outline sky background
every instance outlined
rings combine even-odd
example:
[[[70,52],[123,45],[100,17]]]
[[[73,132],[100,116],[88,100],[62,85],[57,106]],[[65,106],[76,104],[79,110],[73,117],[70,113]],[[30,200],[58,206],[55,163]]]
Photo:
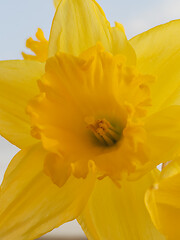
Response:
[[[25,40],[30,36],[34,36],[37,29],[39,27],[43,29],[47,38],[49,37],[50,28],[54,13],[54,8],[51,0],[11,0],[0,0],[0,60],[21,58],[21,51],[25,49]],[[104,10],[108,19],[113,26],[114,21],[119,21],[124,25],[128,38],[138,34],[155,26],[169,21],[178,18],[180,14],[180,0],[124,0],[99,0],[98,2]]]
[[[26,39],[31,36],[34,36],[38,27],[42,28],[47,38],[49,37],[50,28],[54,13],[54,7],[51,0],[0,0],[0,60],[15,59],[21,59],[21,52],[26,51],[25,44]],[[165,23],[172,20],[180,18],[180,0],[124,0],[99,0],[99,2],[112,26],[115,20],[124,25],[127,37],[130,38],[157,25]],[[0,181],[1,181],[5,170],[10,160],[18,150],[17,148],[7,142],[7,141],[0,137]],[[79,227],[76,222],[66,224],[59,229],[54,231],[42,239],[49,239],[53,240],[52,236],[60,236],[69,235],[72,240],[79,235],[81,235],[83,240],[83,235]],[[63,240],[64,238],[60,237],[59,239]],[[79,236],[77,239],[80,240]]]

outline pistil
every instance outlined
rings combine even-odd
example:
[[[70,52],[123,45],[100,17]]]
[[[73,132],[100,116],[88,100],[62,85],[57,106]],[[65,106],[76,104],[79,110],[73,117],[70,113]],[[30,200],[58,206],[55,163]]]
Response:
[[[96,138],[103,144],[110,146],[114,145],[120,138],[120,135],[112,125],[106,119],[102,119],[94,120],[93,118],[89,118],[85,120],[88,125],[87,128],[92,131]]]

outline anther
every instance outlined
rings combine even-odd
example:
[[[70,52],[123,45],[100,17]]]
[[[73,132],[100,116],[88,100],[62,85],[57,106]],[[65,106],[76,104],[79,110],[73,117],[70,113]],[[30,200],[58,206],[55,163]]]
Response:
[[[86,121],[87,125],[88,124],[87,128],[91,130],[99,141],[102,143],[107,145],[110,146],[114,145],[120,138],[120,135],[116,130],[106,119],[102,119],[94,120],[91,118],[87,118]]]

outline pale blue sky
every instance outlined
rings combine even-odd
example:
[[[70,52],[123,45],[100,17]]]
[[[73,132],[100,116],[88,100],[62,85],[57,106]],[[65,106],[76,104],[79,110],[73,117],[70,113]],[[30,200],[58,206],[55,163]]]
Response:
[[[17,1],[9,0],[0,0],[0,60],[21,58],[21,51],[25,49],[25,40],[30,36],[34,36],[37,28],[41,27],[44,31],[47,37],[48,37],[54,13],[54,8],[51,0],[15,0]],[[98,2],[103,8],[109,21],[113,24],[114,21],[119,21],[124,25],[127,35],[129,38],[154,26],[180,17],[180,1],[178,0],[129,0],[124,1],[122,0],[98,0]]]

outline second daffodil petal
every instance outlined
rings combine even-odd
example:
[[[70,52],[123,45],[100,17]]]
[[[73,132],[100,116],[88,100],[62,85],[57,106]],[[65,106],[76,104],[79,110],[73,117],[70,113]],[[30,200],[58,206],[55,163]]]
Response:
[[[4,180],[1,186],[0,197],[0,240],[31,240],[35,239],[57,227],[60,225],[77,217],[82,210],[88,199],[94,185],[94,175],[91,171],[86,179],[77,179],[71,176],[66,183],[60,188],[52,182],[48,176],[44,174],[43,169],[44,162],[47,152],[38,144],[30,148],[20,151],[11,162],[5,174]]]
[[[152,87],[152,107],[151,111],[154,112],[161,108],[163,108],[173,104],[180,104],[180,97],[179,93],[180,89],[180,70],[179,66],[180,56],[180,44],[179,46],[180,38],[179,30],[180,26],[180,20],[176,20],[156,27],[133,38],[130,41],[136,52],[137,56],[137,63],[140,70],[143,73],[153,74],[153,75],[157,76],[157,80],[155,82]]]
[[[180,200],[179,202],[180,196],[180,159],[176,159],[167,165],[162,171],[159,181],[155,182],[153,186],[148,191],[146,194],[146,204],[152,219],[156,227],[166,236],[168,240],[175,240],[180,239],[180,232],[179,228],[180,218]]]
[[[0,63],[0,134],[4,137],[9,141],[17,146],[17,147],[22,148],[37,142],[30,134],[30,123],[28,115],[26,113],[26,109],[28,101],[38,93],[37,80],[43,75],[44,71],[44,64],[38,62],[25,60],[26,61],[20,60],[2,61]]]
[[[111,239],[118,240],[116,239],[131,240],[166,240],[155,228],[145,207],[144,200],[144,194],[146,190],[152,183],[154,179],[154,175],[150,173],[143,178],[135,182],[120,182],[121,186],[119,189],[108,177],[96,183],[95,187],[86,207],[78,219],[78,220],[87,236],[89,240],[94,240]]]
[[[116,23],[115,27],[111,28],[110,23],[108,22],[104,13],[100,6],[93,0],[77,0],[75,1],[61,0],[57,8],[55,16],[52,25],[49,43],[49,57],[53,56],[59,51],[69,53],[73,55],[78,56],[82,52],[93,46],[98,42],[101,42],[105,49],[106,50],[114,54],[124,54],[127,58],[127,63],[134,64],[136,60],[135,52],[129,43],[125,35],[124,30],[121,24]]]

